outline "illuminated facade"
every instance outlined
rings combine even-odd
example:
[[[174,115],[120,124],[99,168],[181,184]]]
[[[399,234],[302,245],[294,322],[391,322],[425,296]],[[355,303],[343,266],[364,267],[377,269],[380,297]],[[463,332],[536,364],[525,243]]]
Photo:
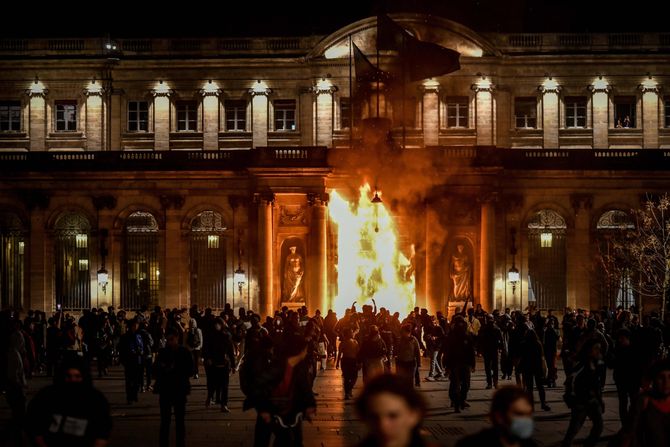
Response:
[[[292,245],[304,260],[304,284],[307,306],[325,311],[337,293],[337,230],[328,216],[329,194],[336,190],[354,201],[363,182],[374,182],[375,173],[337,161],[349,151],[365,151],[364,119],[379,116],[391,119],[394,142],[404,145],[405,170],[399,165],[398,183],[382,176],[378,186],[397,224],[399,249],[412,261],[417,305],[436,311],[460,300],[454,296],[452,260],[461,244],[469,262],[472,298],[487,309],[525,306],[595,308],[639,301],[625,281],[614,285],[600,277],[593,259],[607,233],[628,226],[627,213],[647,195],[668,191],[670,159],[670,100],[661,89],[670,82],[670,34],[481,34],[446,19],[400,14],[393,17],[420,38],[462,52],[460,71],[407,86],[404,98],[391,90],[374,91],[352,110],[348,37],[374,60],[375,18],[364,19],[323,37],[231,39],[45,39],[0,41],[0,290],[2,305],[51,310],[59,304],[71,309],[104,306],[135,308],[145,305],[221,307],[226,303],[268,313],[282,304],[284,261]],[[519,281],[512,284],[506,279],[513,264],[519,271]],[[413,157],[428,170],[420,172],[411,169]],[[412,203],[398,191],[406,189],[416,193]],[[386,65],[394,55],[383,51],[380,65]]]

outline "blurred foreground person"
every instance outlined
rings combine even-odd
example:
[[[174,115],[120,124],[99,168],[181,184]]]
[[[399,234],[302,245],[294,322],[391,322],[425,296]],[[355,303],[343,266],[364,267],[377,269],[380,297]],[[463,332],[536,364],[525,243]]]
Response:
[[[650,372],[650,376],[652,380],[652,389],[638,397],[631,409],[628,422],[624,428],[624,437],[623,446],[665,447],[670,445],[670,359],[665,359],[653,366]]]
[[[426,405],[422,397],[404,376],[390,374],[384,374],[371,379],[366,385],[362,393],[356,402],[357,411],[368,427],[370,433],[358,447],[430,447],[438,445],[425,440],[421,437],[420,428],[426,409]]]
[[[530,396],[521,387],[507,386],[497,390],[492,399],[490,414],[490,418],[493,426],[477,433],[466,437],[457,442],[456,447],[532,447],[537,444],[531,439],[534,430],[533,407]]]
[[[32,443],[39,447],[103,447],[108,444],[112,423],[108,402],[102,393],[93,387],[89,371],[83,359],[71,359],[64,362],[55,375],[54,384],[46,387],[37,393],[28,406],[26,422],[26,430]]]

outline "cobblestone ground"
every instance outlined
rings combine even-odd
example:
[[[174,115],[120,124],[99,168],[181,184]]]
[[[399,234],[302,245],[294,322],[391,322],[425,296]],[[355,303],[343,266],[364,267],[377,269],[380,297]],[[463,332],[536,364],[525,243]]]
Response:
[[[204,405],[206,391],[204,377],[193,381],[193,391],[189,398],[186,416],[187,444],[191,446],[252,446],[255,415],[253,411],[242,412],[243,395],[239,389],[237,374],[231,378],[229,407],[232,413],[222,414],[216,405],[206,409]],[[312,424],[306,423],[304,429],[305,447],[331,447],[355,445],[365,433],[365,428],[356,418],[352,401],[344,401],[340,372],[330,362],[328,370],[319,373],[315,383],[318,405],[317,416]],[[425,427],[431,437],[446,447],[453,445],[459,438],[487,426],[488,422],[486,415],[493,390],[487,390],[480,360],[477,370],[473,375],[471,391],[468,399],[471,407],[456,415],[448,405],[448,381],[432,382],[423,381],[420,390],[430,405]],[[114,425],[111,447],[152,446],[158,444],[159,411],[157,397],[151,393],[140,394],[139,402],[129,406],[125,401],[122,369],[113,367],[111,375],[102,379],[95,379],[95,383],[105,394],[111,403]],[[536,402],[536,438],[542,445],[558,445],[568,425],[569,411],[561,399],[562,389],[547,390],[547,396],[551,411],[543,412]],[[619,428],[616,392],[610,376],[605,391],[605,428],[600,445],[606,445],[607,441]],[[3,399],[0,403],[0,421],[4,427],[9,416],[6,404]],[[36,377],[30,383],[31,393],[48,382],[46,378]],[[588,420],[577,438],[578,445],[585,438],[590,428]],[[427,365],[422,368],[422,377],[426,375]],[[361,383],[360,379],[356,389],[360,391]],[[564,380],[560,372],[559,384]],[[513,383],[501,380],[500,384]]]

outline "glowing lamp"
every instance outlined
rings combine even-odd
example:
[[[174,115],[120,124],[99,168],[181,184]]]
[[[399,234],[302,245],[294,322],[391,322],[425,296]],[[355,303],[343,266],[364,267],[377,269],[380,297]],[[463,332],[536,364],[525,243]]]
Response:
[[[551,248],[553,243],[553,234],[550,232],[544,232],[540,234],[541,247],[544,248]]]
[[[251,89],[253,93],[260,94],[265,94],[269,90],[268,86],[264,81],[258,80],[253,86]]]
[[[203,94],[208,95],[214,94],[218,94],[220,90],[218,84],[214,82],[210,79],[204,86],[202,90]]]
[[[36,76],[34,83],[30,86],[29,90],[29,94],[32,95],[41,95],[45,93],[45,89],[43,84]]]
[[[155,95],[168,95],[170,92],[169,86],[162,81],[164,80],[160,80],[158,84],[157,83],[153,90]]]
[[[558,89],[558,82],[551,77],[547,77],[549,78],[545,79],[542,85],[545,90],[548,91],[554,91]]]
[[[592,84],[592,89],[595,91],[603,91],[608,89],[609,88],[609,84],[606,79],[603,78],[603,76],[599,76]]]
[[[93,79],[91,83],[88,85],[86,89],[88,94],[99,94],[102,92],[102,88],[101,84],[97,83],[95,79]]]
[[[377,191],[376,190],[372,199],[371,198],[371,203],[376,204],[384,203],[383,202],[379,192]]]
[[[242,290],[244,286],[246,283],[246,275],[244,269],[242,269],[241,265],[238,265],[238,267],[234,272],[234,282],[237,284],[240,295],[242,294]]]
[[[512,292],[514,295],[516,287],[518,284],[520,280],[520,275],[519,270],[515,267],[514,263],[510,269],[509,269],[507,277],[508,281],[512,287]]]

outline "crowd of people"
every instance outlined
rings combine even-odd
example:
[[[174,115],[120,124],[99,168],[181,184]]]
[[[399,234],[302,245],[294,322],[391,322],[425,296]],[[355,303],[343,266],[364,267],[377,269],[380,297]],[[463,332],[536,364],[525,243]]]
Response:
[[[10,310],[0,312],[4,371],[2,388],[12,413],[12,437],[18,444],[25,434],[37,445],[104,445],[110,434],[109,404],[103,394],[94,390],[91,374],[104,378],[113,367],[123,367],[126,404],[133,405],[144,391],[158,394],[160,411],[159,446],[169,446],[171,422],[174,416],[177,446],[185,446],[185,411],[192,380],[198,380],[204,370],[207,392],[204,406],[216,405],[227,414],[230,374],[239,373],[240,388],[245,397],[243,410],[255,409],[254,446],[269,446],[273,436],[277,446],[302,446],[302,422],[314,418],[318,400],[313,385],[320,371],[330,368],[342,369],[343,399],[351,399],[360,373],[364,386],[356,401],[357,410],[370,427],[370,435],[361,445],[425,445],[420,431],[425,405],[417,388],[427,381],[448,381],[449,406],[457,413],[467,411],[472,372],[479,365],[483,366],[487,389],[497,389],[491,404],[492,429],[461,440],[459,446],[477,445],[497,437],[505,437],[504,445],[532,445],[533,422],[537,394],[541,411],[551,411],[544,388],[562,387],[563,401],[572,412],[562,445],[571,445],[588,417],[593,425],[584,445],[594,445],[603,433],[603,392],[609,367],[617,390],[621,445],[670,446],[670,368],[667,357],[670,344],[670,318],[662,322],[655,313],[641,317],[635,308],[592,311],[564,309],[560,317],[554,312],[495,310],[488,314],[480,305],[449,316],[417,308],[405,316],[368,304],[358,310],[355,304],[340,317],[330,309],[324,317],[317,309],[311,316],[305,307],[290,309],[285,307],[264,318],[250,310],[226,308],[217,313],[211,309],[141,309],[132,313],[111,308],[86,310],[78,317],[59,310],[50,317],[36,310],[23,314]],[[27,383],[34,374],[54,377],[54,384],[27,401]],[[78,396],[55,405],[64,394]],[[381,442],[396,436],[402,443]],[[565,381],[559,381],[559,366],[564,372]]]

